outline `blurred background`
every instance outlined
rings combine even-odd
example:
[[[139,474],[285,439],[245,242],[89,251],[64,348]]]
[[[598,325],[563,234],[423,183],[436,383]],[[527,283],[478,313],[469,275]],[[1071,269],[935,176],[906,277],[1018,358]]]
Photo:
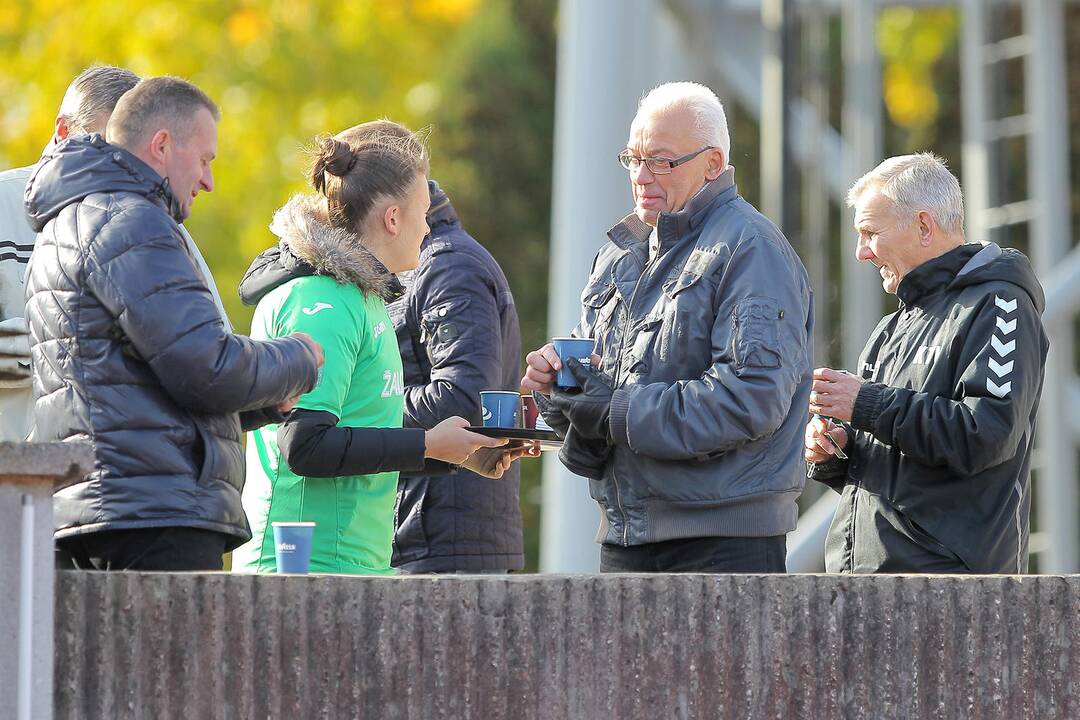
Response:
[[[818,311],[817,364],[853,367],[858,351],[888,303],[874,272],[858,268],[852,255],[854,237],[842,198],[850,182],[890,155],[930,149],[946,159],[966,190],[968,237],[1016,247],[1030,254],[1048,294],[1047,325],[1054,347],[1048,364],[1034,475],[1032,571],[1080,571],[1080,500],[1077,489],[1077,440],[1080,436],[1080,387],[1076,377],[1075,326],[1080,297],[1080,255],[1074,253],[1080,142],[1080,4],[1059,0],[969,0],[903,3],[879,0],[286,0],[158,2],[154,0],[5,0],[0,12],[0,168],[32,164],[50,137],[57,107],[71,78],[92,62],[122,65],[142,75],[179,74],[204,88],[222,108],[214,192],[200,197],[188,226],[208,259],[235,325],[245,330],[251,318],[234,291],[251,258],[274,242],[266,227],[273,212],[293,192],[304,190],[305,149],[316,135],[382,116],[431,131],[432,174],[448,192],[466,228],[501,262],[514,290],[527,349],[573,327],[580,289],[605,231],[632,207],[627,179],[616,163],[639,97],[661,81],[691,79],[712,86],[727,106],[736,176],[742,194],[782,226],[812,275]],[[523,467],[522,509],[525,520],[527,571],[590,571],[597,566],[596,511],[582,479],[568,475],[548,456]],[[808,486],[799,530],[789,539],[792,569],[814,570],[832,500],[820,487]]]

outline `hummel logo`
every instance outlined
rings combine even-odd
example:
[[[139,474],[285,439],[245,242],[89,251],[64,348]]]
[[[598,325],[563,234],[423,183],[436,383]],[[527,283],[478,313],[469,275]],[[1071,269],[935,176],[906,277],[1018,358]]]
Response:
[[[302,312],[307,315],[313,316],[325,309],[334,309],[331,304],[319,301],[321,302],[316,302],[314,306],[310,308],[302,308]]]
[[[1011,381],[1005,382],[999,386],[994,381],[987,377],[986,386],[987,384],[987,390],[998,398],[1004,398],[1011,390]]]
[[[996,320],[996,326],[997,330],[1000,330],[1003,335],[1010,335],[1016,328],[1017,324],[1017,320],[1006,321],[999,316]]]
[[[1003,377],[1012,371],[1014,365],[1014,361],[1009,361],[1002,364],[995,361],[994,357],[988,357],[988,364],[991,371],[999,377]]]
[[[1017,303],[1016,299],[1007,301],[995,295],[995,304],[1006,313],[1010,313],[1017,309]]]
[[[995,336],[991,336],[991,346],[1003,359],[1013,352],[1015,348],[1015,340],[1011,340],[1007,343],[1003,343]]]

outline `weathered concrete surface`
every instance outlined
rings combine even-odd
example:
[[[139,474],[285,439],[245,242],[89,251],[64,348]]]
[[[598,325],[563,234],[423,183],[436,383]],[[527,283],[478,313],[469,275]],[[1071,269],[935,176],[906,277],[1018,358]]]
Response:
[[[91,445],[87,443],[64,442],[37,443],[0,441],[0,476],[5,476],[5,482],[18,482],[22,484],[46,483],[57,489],[79,481],[93,468],[94,457]]]
[[[540,718],[1080,718],[1080,577],[621,576],[419,577],[383,579],[214,575],[60,573],[57,580],[56,705],[58,718],[473,718],[485,720]]]
[[[53,654],[53,538],[52,495],[54,487],[83,477],[92,467],[93,455],[89,445],[68,443],[22,443],[0,442],[0,720],[16,717],[18,698],[17,692],[22,578],[21,547],[24,524],[23,496],[28,495],[32,498],[32,555],[31,676],[30,709],[35,720],[46,720],[51,717]]]

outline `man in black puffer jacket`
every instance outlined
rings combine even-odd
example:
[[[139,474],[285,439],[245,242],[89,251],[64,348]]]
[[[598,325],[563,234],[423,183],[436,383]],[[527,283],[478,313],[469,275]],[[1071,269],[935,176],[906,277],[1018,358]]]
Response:
[[[186,246],[178,224],[188,216],[195,196],[214,187],[209,165],[216,151],[217,107],[197,87],[176,78],[146,79],[121,98],[107,127],[108,142],[97,134],[61,143],[45,155],[27,186],[26,205],[32,227],[41,234],[31,260],[26,288],[34,377],[36,441],[90,441],[94,447],[95,467],[83,482],[56,492],[54,503],[58,562],[69,567],[108,570],[221,570],[223,553],[251,538],[240,497],[244,474],[241,429],[280,419],[296,398],[315,384],[322,351],[310,338],[296,336],[260,343],[228,333],[208,288]]]
[[[489,252],[464,230],[446,194],[432,180],[430,209],[426,219],[431,229],[421,248],[420,263],[415,271],[398,276],[409,290],[404,297],[388,306],[397,333],[405,374],[405,425],[429,428],[445,417],[459,415],[480,424],[480,392],[486,390],[519,391],[521,341],[514,299],[502,270]],[[406,572],[504,572],[524,567],[521,513],[519,506],[519,469],[516,463],[497,481],[463,470],[445,477],[403,476],[399,482],[393,565]]]

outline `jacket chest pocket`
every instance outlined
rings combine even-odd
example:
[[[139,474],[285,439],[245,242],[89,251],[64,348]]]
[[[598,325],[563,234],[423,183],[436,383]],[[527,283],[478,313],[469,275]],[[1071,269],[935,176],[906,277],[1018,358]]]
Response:
[[[470,302],[470,298],[465,296],[447,299],[422,312],[421,333],[420,340],[433,366],[446,359],[450,354],[468,328],[464,313]]]
[[[658,331],[657,354],[662,363],[701,355],[701,342],[708,344],[714,315],[712,308],[712,286],[700,273],[683,271],[676,277],[669,280],[664,284],[661,299],[662,307],[653,312],[659,314],[662,324]]]
[[[606,278],[588,285],[582,295],[583,319],[582,327],[583,335],[597,340],[598,346],[597,352],[603,355],[602,348],[605,344],[606,336],[610,334],[610,326],[620,302],[615,284],[610,280]]]

